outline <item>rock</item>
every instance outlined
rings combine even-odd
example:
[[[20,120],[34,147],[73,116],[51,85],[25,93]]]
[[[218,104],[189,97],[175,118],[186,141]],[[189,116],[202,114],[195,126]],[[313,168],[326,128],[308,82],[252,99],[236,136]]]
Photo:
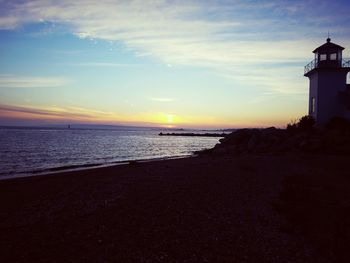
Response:
[[[258,135],[256,134],[255,134],[251,136],[247,144],[247,148],[249,152],[250,151],[257,147],[257,145],[259,141]]]
[[[270,127],[265,129],[244,129],[238,130],[228,135],[224,138],[220,139],[220,143],[215,146],[210,153],[220,155],[229,154],[260,153],[280,153],[300,151],[304,152],[313,153],[324,152],[333,153],[350,154],[350,135],[345,131],[338,131],[322,129],[304,130],[297,130],[291,134],[288,130],[278,129],[274,127]]]

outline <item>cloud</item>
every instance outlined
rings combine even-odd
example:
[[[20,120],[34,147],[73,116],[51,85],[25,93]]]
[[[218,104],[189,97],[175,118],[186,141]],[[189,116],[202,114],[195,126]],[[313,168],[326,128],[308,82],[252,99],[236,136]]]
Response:
[[[43,105],[39,106],[19,105],[14,105],[0,104],[0,119],[32,119],[36,120],[57,121],[89,122],[100,123],[128,122],[128,116],[124,116],[119,114],[115,112],[108,111],[104,111],[93,109],[70,105],[59,106],[57,105]]]
[[[176,100],[173,98],[164,98],[154,97],[149,99],[156,102],[171,102]]]
[[[290,66],[272,67],[273,68],[265,67],[253,67],[249,70],[243,69],[237,69],[234,71],[227,70],[220,73],[220,77],[221,76],[225,78],[230,79],[239,83],[244,83],[250,87],[254,87],[254,90],[262,92],[265,94],[269,93],[273,93],[281,95],[286,95],[301,96],[306,98],[308,93],[308,88],[307,79],[302,75],[303,71],[297,66]]]
[[[298,34],[305,34],[306,28],[299,25],[288,25],[293,17],[289,17],[288,14],[294,14],[303,9],[301,3],[295,4],[276,1],[257,4],[247,3],[243,1],[233,1],[229,4],[210,2],[172,2],[159,0],[141,1],[46,1],[38,0],[7,6],[6,12],[0,19],[0,27],[5,28],[11,28],[28,23],[42,23],[46,21],[53,23],[59,23],[67,25],[72,33],[81,38],[93,38],[126,43],[127,48],[135,50],[138,54],[154,56],[170,64],[179,63],[185,64],[218,63],[230,63],[274,60],[278,58],[282,60],[295,58],[295,53],[306,48],[297,44],[300,39],[282,38],[287,33],[289,37],[291,32],[300,29]],[[294,46],[293,56],[288,52],[283,52],[290,46]],[[276,18],[282,14],[286,14],[284,20]],[[317,16],[317,20],[324,16]],[[269,11],[268,15],[264,13]]]
[[[58,106],[54,105],[50,106],[36,106],[36,107],[24,105],[12,105],[0,104],[0,123],[12,121],[14,124],[16,120],[33,120],[57,123],[77,123],[91,123],[133,125],[145,125],[158,126],[167,125],[169,121],[176,121],[180,120],[178,116],[161,112],[146,112],[134,114],[119,114],[115,112],[103,111],[75,106]],[[192,124],[183,118],[181,116],[181,124]],[[197,122],[203,119],[196,117]]]
[[[139,67],[139,64],[118,63],[102,62],[83,62],[85,63],[80,63],[64,64],[68,66],[86,67],[111,67],[124,68]]]
[[[17,113],[21,113],[25,115],[27,114],[31,115],[44,117],[49,118],[54,118],[54,119],[58,117],[61,118],[83,118],[90,117],[91,115],[85,112],[86,113],[73,113],[69,111],[69,109],[62,108],[56,107],[45,107],[41,108],[36,107],[20,106],[8,105],[0,104],[0,115],[7,115],[2,113],[6,112]]]
[[[25,76],[5,75],[0,75],[0,88],[39,88],[56,87],[60,87],[65,85],[69,83],[68,79],[64,78],[56,77],[29,77]]]
[[[158,60],[165,64],[201,67],[209,69],[220,74],[231,75],[231,78],[246,85],[251,85],[251,79],[244,76],[248,73],[254,73],[256,79],[264,79],[265,86],[270,86],[270,90],[276,89],[272,86],[286,84],[282,82],[275,84],[276,80],[265,78],[266,73],[255,69],[262,65],[265,69],[275,69],[274,64],[284,62],[297,62],[302,73],[302,67],[308,58],[312,58],[311,49],[320,44],[320,39],[329,30],[350,44],[350,20],[346,9],[335,1],[265,1],[257,2],[234,0],[236,1],[170,1],[162,0],[100,1],[65,0],[59,1],[34,0],[26,2],[5,2],[0,19],[0,29],[11,29],[31,23],[43,23],[47,22],[65,25],[69,31],[80,38],[97,39],[123,43],[126,49],[134,51],[136,56],[148,56]],[[123,65],[111,63],[87,63],[83,66],[101,66],[118,67]],[[298,77],[294,77],[288,86],[293,91],[301,81]],[[286,70],[279,79],[291,79]],[[287,64],[283,68],[290,68]]]

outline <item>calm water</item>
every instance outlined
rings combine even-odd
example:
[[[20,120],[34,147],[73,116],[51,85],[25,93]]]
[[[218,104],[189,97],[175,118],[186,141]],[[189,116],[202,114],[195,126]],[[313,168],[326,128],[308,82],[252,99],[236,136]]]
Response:
[[[163,130],[139,128],[107,130],[87,129],[58,129],[0,128],[0,179],[17,176],[22,176],[68,169],[102,165],[108,165],[124,161],[183,156],[190,155],[195,151],[212,147],[218,142],[219,138],[194,137],[175,137],[157,136]]]

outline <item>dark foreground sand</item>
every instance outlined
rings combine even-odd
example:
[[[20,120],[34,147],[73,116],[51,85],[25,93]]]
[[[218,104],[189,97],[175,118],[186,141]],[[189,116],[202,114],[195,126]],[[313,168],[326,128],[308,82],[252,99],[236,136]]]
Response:
[[[349,230],[347,223],[350,204],[349,170],[350,158],[341,156],[307,155],[294,154],[278,156],[269,155],[219,156],[203,156],[192,158],[126,165],[6,181],[0,181],[0,262],[345,262]]]

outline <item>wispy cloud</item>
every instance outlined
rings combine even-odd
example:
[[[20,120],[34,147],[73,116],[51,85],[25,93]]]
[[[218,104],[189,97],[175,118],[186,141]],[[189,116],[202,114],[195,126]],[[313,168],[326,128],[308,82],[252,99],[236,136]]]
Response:
[[[5,117],[15,119],[22,118],[26,119],[27,118],[47,120],[61,120],[72,121],[95,122],[99,122],[110,121],[108,122],[126,121],[127,117],[121,115],[115,112],[98,110],[94,109],[81,107],[72,105],[63,106],[55,105],[43,105],[39,106],[21,105],[14,105],[0,104],[0,117]]]
[[[33,115],[41,117],[52,118],[54,119],[58,117],[59,118],[86,118],[91,116],[90,114],[77,112],[73,113],[68,109],[56,107],[57,106],[48,107],[44,107],[40,108],[36,107],[22,106],[8,105],[0,104],[0,115],[7,115],[3,113],[5,112],[20,113]]]
[[[27,2],[8,4],[6,12],[0,17],[0,28],[11,28],[28,23],[43,22],[62,23],[69,26],[73,33],[82,38],[94,38],[115,41],[122,41],[128,47],[143,55],[152,55],[171,63],[201,63],[205,62],[214,63],[229,63],[259,61],[280,60],[300,58],[305,47],[300,42],[310,30],[320,30],[325,16],[319,14],[327,13],[322,9],[322,2],[306,1],[301,2],[267,1],[260,3],[241,1],[223,2],[219,1],[207,2],[170,2],[162,0],[138,1],[69,1],[65,0],[57,2],[36,0]],[[336,25],[340,28],[336,21],[341,19],[341,15],[344,11],[340,9],[337,17],[332,17],[333,21],[329,27]],[[296,18],[303,20],[310,27],[297,23]],[[293,52],[285,52],[287,47],[293,47]],[[327,4],[327,10],[331,9],[334,4]],[[344,24],[343,29],[347,28]]]
[[[0,88],[39,88],[54,87],[58,87],[63,86],[69,83],[69,80],[65,78],[55,77],[29,77],[25,76],[7,75],[0,75]]]
[[[149,99],[152,101],[159,102],[172,102],[176,100],[173,98],[166,98],[154,97]]]
[[[0,104],[0,124],[2,120],[24,120],[26,119],[33,120],[63,122],[98,123],[107,124],[143,125],[149,125],[154,126],[165,125],[169,123],[169,118],[173,121],[178,121],[178,116],[161,112],[146,112],[135,114],[119,114],[116,112],[96,110],[97,109],[84,108],[77,106],[59,106],[55,105],[47,106],[36,106],[36,107],[25,105],[12,105]],[[188,124],[187,120],[181,117],[181,124]],[[198,122],[198,117],[194,119]]]
[[[35,0],[21,3],[7,2],[4,6],[0,20],[0,29],[12,29],[28,23],[39,23],[48,22],[66,25],[72,33],[81,38],[86,38],[122,42],[126,48],[134,51],[137,56],[149,56],[158,60],[165,64],[204,67],[220,74],[229,74],[235,80],[247,85],[251,82],[250,78],[244,76],[249,72],[257,78],[264,79],[265,85],[271,90],[278,90],[273,87],[284,85],[282,79],[290,79],[287,72],[278,76],[281,82],[276,84],[272,78],[265,78],[266,72],[255,70],[259,65],[267,69],[274,69],[274,63],[299,61],[301,68],[310,54],[310,48],[322,43],[318,40],[329,30],[340,37],[346,44],[350,43],[350,32],[348,11],[335,1],[258,1],[180,1],[150,0],[146,2],[141,0],[125,1],[70,1],[66,0],[56,1]],[[125,65],[114,63],[86,63],[79,66],[121,67]],[[292,90],[302,83],[300,78],[296,77],[287,86]],[[286,64],[283,68],[290,68]]]
[[[132,64],[122,63],[118,63],[100,62],[85,62],[83,63],[78,63],[68,64],[68,66],[73,66],[90,67],[110,67],[125,68],[136,67],[140,65],[136,64]]]

